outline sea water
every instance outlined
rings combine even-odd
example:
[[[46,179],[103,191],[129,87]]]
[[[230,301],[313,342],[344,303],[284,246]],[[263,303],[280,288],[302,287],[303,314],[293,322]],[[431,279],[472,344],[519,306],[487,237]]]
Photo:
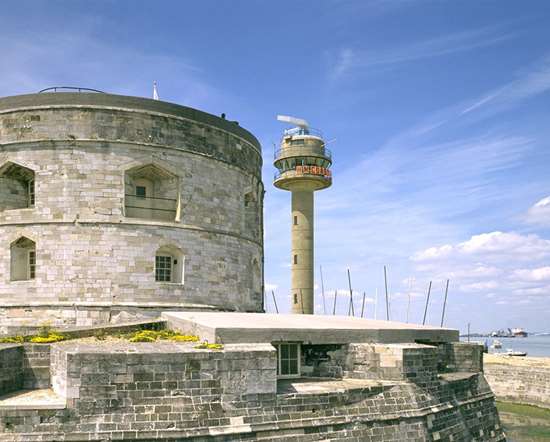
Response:
[[[550,357],[550,336],[545,335],[543,336],[529,336],[525,338],[518,337],[510,338],[493,338],[489,337],[485,338],[472,338],[470,339],[482,342],[486,341],[489,347],[489,353],[498,353],[505,352],[510,349],[517,351],[527,352],[527,357]],[[494,340],[500,341],[503,347],[499,349],[490,348]],[[464,337],[462,340],[465,341]]]

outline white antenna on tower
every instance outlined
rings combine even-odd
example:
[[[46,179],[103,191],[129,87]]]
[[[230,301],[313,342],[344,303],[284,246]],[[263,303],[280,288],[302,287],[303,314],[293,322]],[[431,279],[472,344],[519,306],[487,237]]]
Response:
[[[153,99],[155,100],[159,100],[158,90],[157,86],[157,82],[155,80],[153,83]]]
[[[277,120],[283,122],[289,123],[294,125],[298,127],[307,129],[309,126],[308,122],[306,120],[290,116],[281,115],[277,115]]]

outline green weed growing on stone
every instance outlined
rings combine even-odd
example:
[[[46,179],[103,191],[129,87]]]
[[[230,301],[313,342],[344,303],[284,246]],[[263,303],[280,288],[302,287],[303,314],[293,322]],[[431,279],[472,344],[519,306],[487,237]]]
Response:
[[[66,339],[66,337],[60,334],[54,332],[50,332],[49,334],[45,336],[41,335],[31,337],[29,341],[33,343],[52,343],[62,341]]]
[[[26,339],[22,336],[15,336],[11,337],[6,337],[0,338],[0,343],[23,343],[25,340]]]
[[[130,342],[153,342],[159,340],[169,340],[179,342],[196,342],[200,339],[196,336],[192,335],[182,335],[170,330],[141,330],[136,332],[128,338]]]
[[[208,341],[204,341],[204,342],[194,346],[194,348],[199,349],[217,350],[221,350],[224,348],[223,344],[213,343],[208,343]]]

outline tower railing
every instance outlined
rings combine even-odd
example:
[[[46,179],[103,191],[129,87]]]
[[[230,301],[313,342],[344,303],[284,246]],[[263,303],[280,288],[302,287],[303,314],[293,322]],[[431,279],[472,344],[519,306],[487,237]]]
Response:
[[[281,139],[290,136],[306,136],[308,135],[317,137],[322,139],[323,135],[321,131],[317,129],[309,127],[295,127],[284,131]]]
[[[274,181],[275,181],[283,177],[287,178],[302,177],[314,177],[327,180],[332,180],[332,173],[330,169],[319,166],[295,166],[297,168],[278,171],[274,174]]]

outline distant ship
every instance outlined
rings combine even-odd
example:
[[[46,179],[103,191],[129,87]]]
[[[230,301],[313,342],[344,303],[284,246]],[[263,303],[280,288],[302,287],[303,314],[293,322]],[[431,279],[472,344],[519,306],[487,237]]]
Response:
[[[511,330],[512,335],[515,337],[527,337],[528,335],[528,333],[522,328],[515,328]]]
[[[528,333],[522,328],[516,328],[510,329],[509,327],[506,331],[504,330],[493,331],[490,335],[492,337],[505,337],[509,338],[516,337],[527,337]]]

